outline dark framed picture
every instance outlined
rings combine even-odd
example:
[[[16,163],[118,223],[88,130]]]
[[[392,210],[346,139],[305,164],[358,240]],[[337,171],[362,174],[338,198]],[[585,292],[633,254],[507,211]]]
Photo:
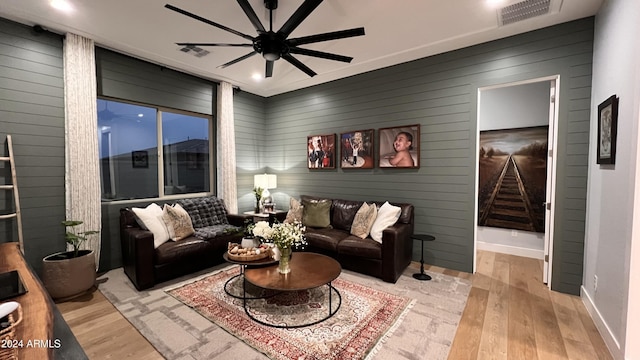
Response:
[[[316,135],[308,136],[307,141],[307,160],[309,169],[335,169],[336,134],[329,134],[327,135]]]
[[[617,129],[618,105],[618,98],[614,95],[613,95],[598,106],[598,132],[597,155],[597,164],[615,164]]]
[[[379,129],[379,168],[419,168],[420,164],[420,124]]]
[[[148,168],[149,166],[148,159],[148,155],[147,151],[132,151],[132,167],[135,168]]]
[[[370,169],[374,167],[374,159],[373,155],[374,143],[374,132],[373,128],[368,130],[358,130],[340,134],[340,155],[341,153],[340,164],[341,168],[346,169]]]

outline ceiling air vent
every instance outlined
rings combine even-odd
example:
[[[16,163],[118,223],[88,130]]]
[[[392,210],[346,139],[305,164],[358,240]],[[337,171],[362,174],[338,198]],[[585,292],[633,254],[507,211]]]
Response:
[[[199,47],[191,45],[188,45],[178,49],[181,51],[187,53],[199,58],[208,55],[210,52]]]
[[[524,1],[518,2],[508,6],[498,9],[499,25],[506,25],[542,15],[549,14],[551,5],[551,0],[526,0]]]

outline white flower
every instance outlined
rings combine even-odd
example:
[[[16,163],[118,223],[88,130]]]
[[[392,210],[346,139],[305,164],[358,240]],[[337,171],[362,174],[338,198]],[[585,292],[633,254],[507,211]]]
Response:
[[[266,239],[270,239],[273,233],[273,229],[272,229],[267,221],[260,221],[255,224],[255,226],[252,230],[253,235],[256,236]]]

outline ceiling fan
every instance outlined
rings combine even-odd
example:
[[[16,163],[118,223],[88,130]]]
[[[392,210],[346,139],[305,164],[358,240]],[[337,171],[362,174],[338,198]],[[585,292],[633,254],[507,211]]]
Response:
[[[273,66],[275,61],[282,58],[311,77],[317,74],[290,54],[298,54],[345,62],[349,63],[354,58],[346,56],[297,47],[301,45],[364,35],[364,28],[362,27],[288,39],[289,35],[308,17],[323,0],[305,0],[278,31],[273,31],[273,12],[278,6],[278,0],[264,0],[265,7],[269,10],[269,30],[266,30],[251,6],[247,0],[237,0],[240,6],[256,30],[258,35],[254,37],[235,30],[169,4],[165,4],[166,8],[239,36],[252,42],[239,44],[221,43],[176,43],[180,46],[219,46],[242,47],[252,47],[254,51],[219,66],[225,68],[260,53],[266,61],[265,77],[271,77],[273,73]]]

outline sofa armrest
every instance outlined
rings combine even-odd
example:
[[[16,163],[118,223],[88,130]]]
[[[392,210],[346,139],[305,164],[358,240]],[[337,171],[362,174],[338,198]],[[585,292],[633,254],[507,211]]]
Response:
[[[229,222],[230,225],[239,226],[237,227],[242,227],[244,226],[246,221],[249,220],[249,221],[253,221],[253,217],[252,215],[242,214],[227,214],[227,218]]]
[[[154,263],[155,253],[153,233],[147,230],[144,230],[137,226],[128,225],[122,220],[120,232],[123,267],[124,271],[139,291],[153,286],[155,282],[154,273]],[[123,209],[121,212],[121,219],[129,215],[126,212],[131,210]]]
[[[410,224],[397,223],[383,230],[382,243],[382,279],[387,282],[395,283],[406,267],[410,264],[412,257],[412,241],[411,237],[414,227]]]

